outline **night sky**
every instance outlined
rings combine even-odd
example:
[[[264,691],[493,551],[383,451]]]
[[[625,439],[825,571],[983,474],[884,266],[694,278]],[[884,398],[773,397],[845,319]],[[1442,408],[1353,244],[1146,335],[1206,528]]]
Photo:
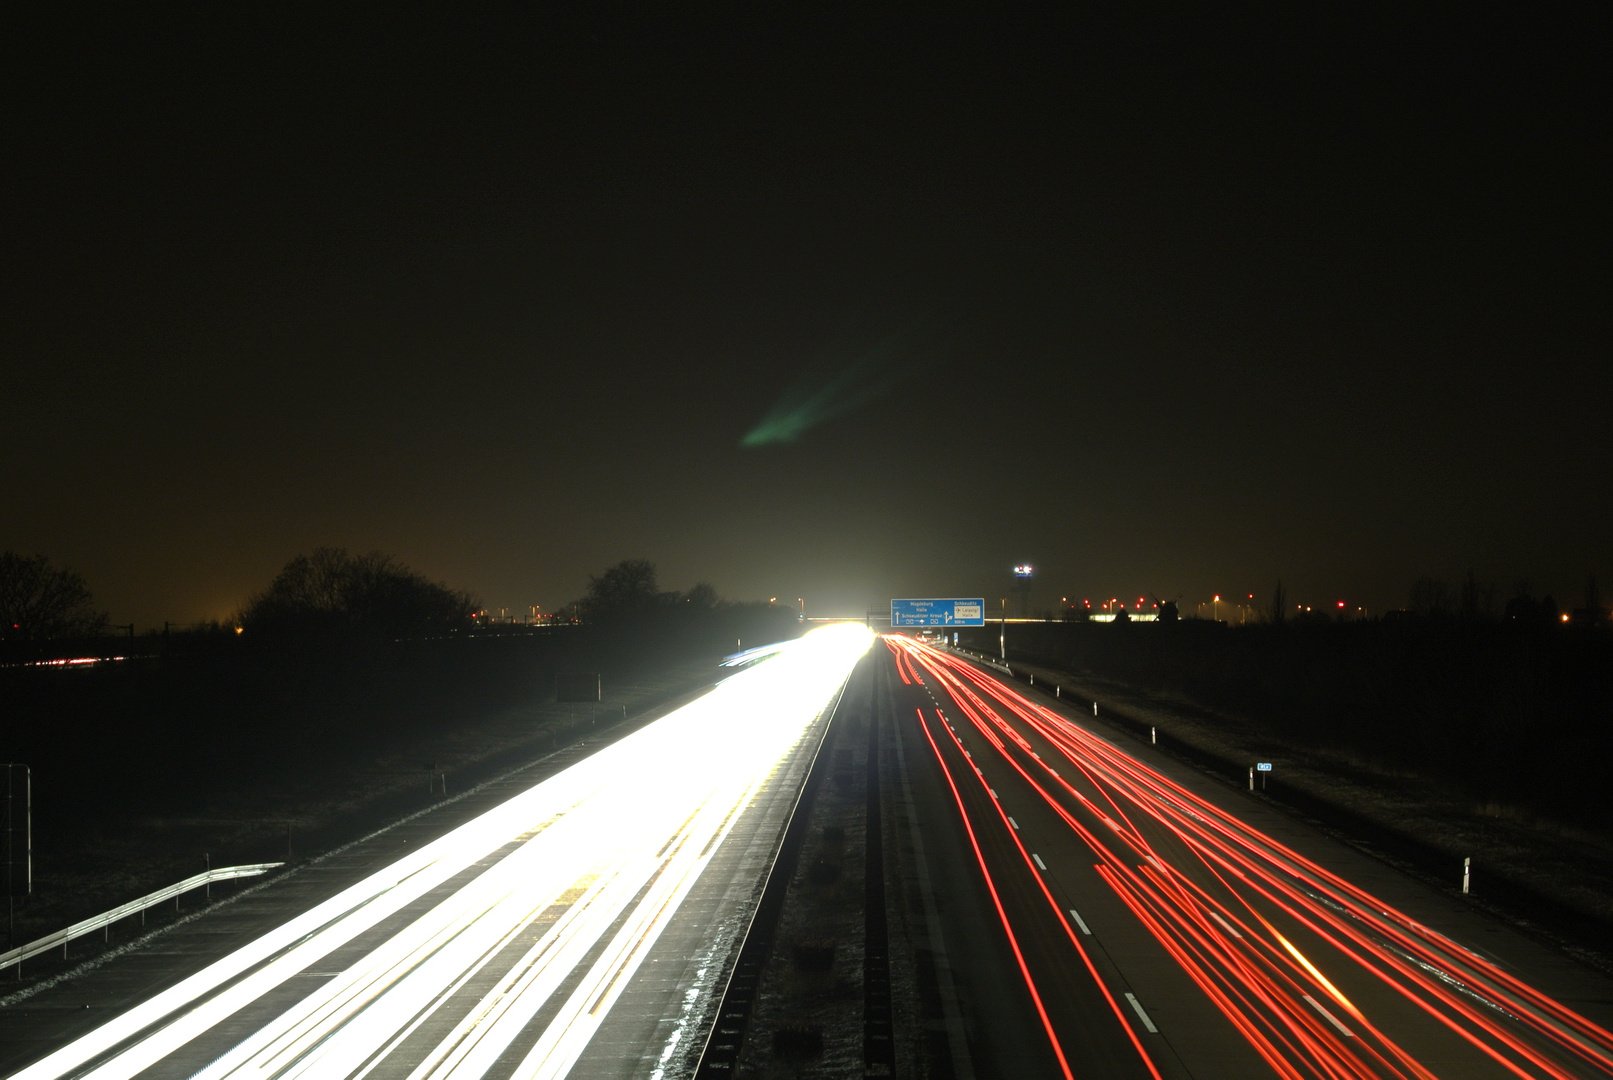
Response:
[[[1498,16],[1455,4],[1409,20],[1346,9],[1280,20],[1237,5],[1217,16],[984,23],[940,15],[738,23],[700,15],[565,23],[335,19],[281,7],[249,19],[108,16],[97,8],[0,27],[4,127],[0,545],[79,569],[115,623],[224,618],[293,555],[324,544],[383,551],[498,608],[555,610],[621,558],[653,559],[666,589],[708,581],[730,599],[806,598],[809,614],[857,614],[894,596],[1003,595],[1014,562],[1038,565],[1037,606],[1074,598],[1267,594],[1280,576],[1298,602],[1397,607],[1415,577],[1476,571],[1505,597],[1521,579],[1577,605],[1588,571],[1613,580],[1609,332],[1608,24],[1592,5]]]

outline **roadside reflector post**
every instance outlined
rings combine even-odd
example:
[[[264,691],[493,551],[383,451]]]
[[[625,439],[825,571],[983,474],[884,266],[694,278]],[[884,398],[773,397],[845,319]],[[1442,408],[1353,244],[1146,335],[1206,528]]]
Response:
[[[1029,676],[1029,684],[1034,687],[1035,684],[1035,677],[1033,672]]]
[[[1255,770],[1253,766],[1249,767],[1248,782],[1248,790],[1252,792],[1255,790]]]
[[[1157,726],[1151,726],[1151,745],[1157,745]]]
[[[1470,878],[1471,858],[1468,857],[1464,859],[1464,865],[1462,883],[1462,890],[1463,894],[1468,894],[1470,889]]]
[[[1056,684],[1055,689],[1055,694],[1056,698],[1061,698],[1061,686]]]
[[[1096,717],[1098,714],[1098,704],[1095,700],[1093,703],[1093,715]]]

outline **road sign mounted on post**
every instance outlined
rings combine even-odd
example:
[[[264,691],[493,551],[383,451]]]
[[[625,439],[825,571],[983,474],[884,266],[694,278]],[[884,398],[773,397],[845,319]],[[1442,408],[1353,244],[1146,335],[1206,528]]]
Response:
[[[28,766],[20,764],[0,764],[0,837],[0,871],[3,875],[4,892],[8,897],[23,898],[31,895],[31,774]]]
[[[891,601],[892,627],[984,626],[984,598],[946,598],[942,599],[895,599]]]
[[[598,673],[572,672],[563,672],[556,675],[556,701],[561,703],[596,702],[602,700],[601,677]]]

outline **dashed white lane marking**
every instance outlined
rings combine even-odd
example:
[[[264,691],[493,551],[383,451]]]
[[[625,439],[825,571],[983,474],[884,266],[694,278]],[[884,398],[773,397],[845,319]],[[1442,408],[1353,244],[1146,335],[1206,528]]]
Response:
[[[1346,1037],[1354,1037],[1353,1033],[1344,1025],[1328,1010],[1308,994],[1304,994],[1302,998]]]
[[[998,795],[994,788],[988,788],[993,799],[997,799]]]
[[[1083,934],[1087,935],[1091,935],[1091,931],[1078,912],[1074,908],[1068,909],[1070,914]]]
[[[1038,854],[1032,852],[1032,857],[1039,869],[1045,872],[1047,868],[1046,864],[1041,859]]]
[[[1147,1030],[1151,1033],[1158,1033],[1158,1030],[1136,997],[1131,992],[1125,992],[1125,996]]]
[[[1008,816],[1008,820],[1011,826],[1016,830],[1020,829],[1012,815]]]
[[[1238,931],[1229,923],[1214,911],[1208,912],[1214,920],[1218,923],[1229,933],[1233,936],[1241,939],[1243,935]]]

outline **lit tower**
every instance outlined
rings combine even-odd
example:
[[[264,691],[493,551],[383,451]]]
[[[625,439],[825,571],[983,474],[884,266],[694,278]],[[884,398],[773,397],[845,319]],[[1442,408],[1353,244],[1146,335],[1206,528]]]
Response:
[[[1014,567],[1015,582],[1012,590],[1019,598],[1020,618],[1030,618],[1030,605],[1029,600],[1034,572],[1034,567],[1028,563],[1023,563]]]

